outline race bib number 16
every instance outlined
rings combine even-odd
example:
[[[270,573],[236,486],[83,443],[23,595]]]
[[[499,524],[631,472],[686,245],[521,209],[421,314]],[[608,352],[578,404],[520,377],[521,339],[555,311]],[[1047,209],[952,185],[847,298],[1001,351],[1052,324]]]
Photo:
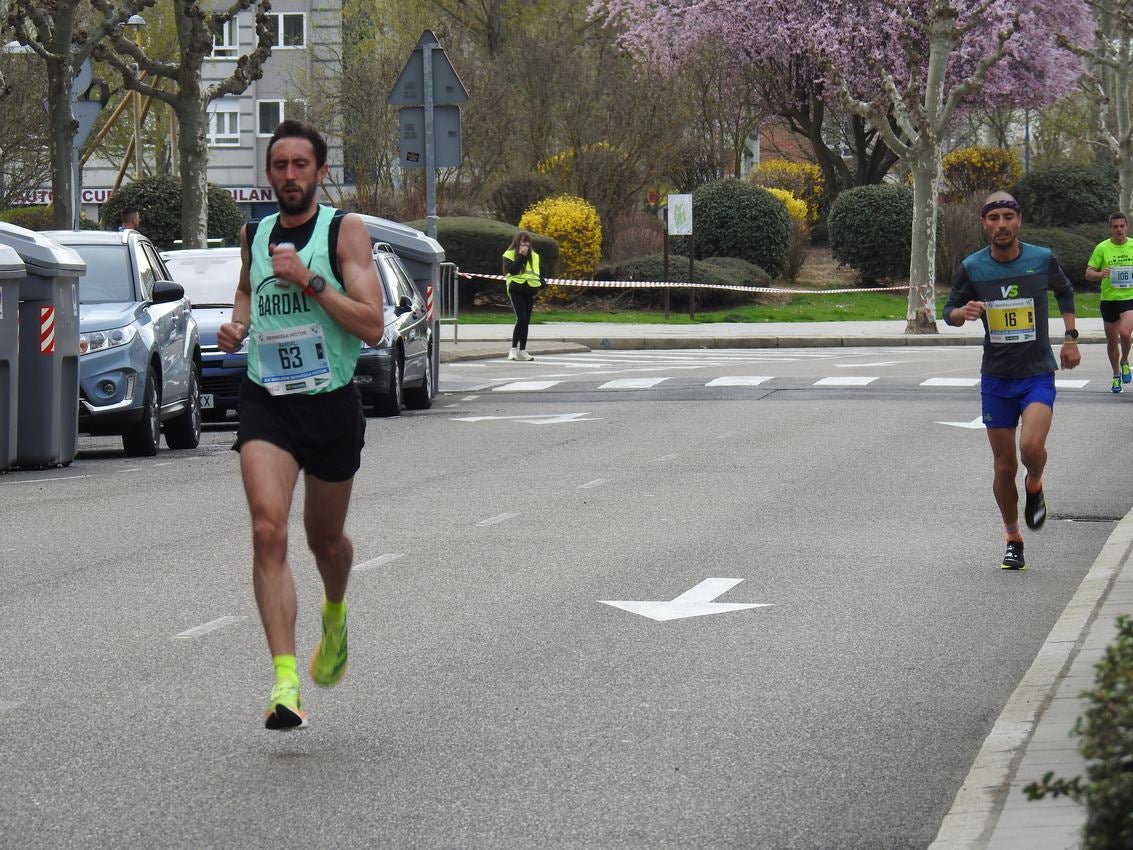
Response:
[[[996,344],[1030,342],[1036,339],[1034,300],[1029,298],[1013,299],[987,302],[986,309],[990,342]]]
[[[261,380],[264,387],[273,395],[279,395],[306,392],[328,386],[331,380],[330,368],[326,356],[326,346],[319,324],[305,326],[279,331],[257,333],[256,338]]]

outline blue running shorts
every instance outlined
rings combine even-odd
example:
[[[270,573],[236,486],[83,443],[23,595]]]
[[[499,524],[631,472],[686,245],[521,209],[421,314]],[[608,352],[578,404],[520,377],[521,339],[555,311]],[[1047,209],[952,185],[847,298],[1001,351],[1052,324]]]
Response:
[[[981,380],[981,389],[983,422],[986,428],[1017,428],[1023,410],[1032,403],[1041,403],[1053,409],[1056,393],[1054,372],[1022,378],[1007,378],[984,375]]]

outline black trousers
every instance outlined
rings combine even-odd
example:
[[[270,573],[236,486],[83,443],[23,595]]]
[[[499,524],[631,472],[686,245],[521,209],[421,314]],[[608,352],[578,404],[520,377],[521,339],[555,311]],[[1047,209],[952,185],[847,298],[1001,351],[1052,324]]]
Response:
[[[507,288],[516,318],[516,322],[513,329],[512,342],[512,347],[525,350],[527,345],[529,324],[533,309],[536,289],[533,287],[521,284],[513,284]]]

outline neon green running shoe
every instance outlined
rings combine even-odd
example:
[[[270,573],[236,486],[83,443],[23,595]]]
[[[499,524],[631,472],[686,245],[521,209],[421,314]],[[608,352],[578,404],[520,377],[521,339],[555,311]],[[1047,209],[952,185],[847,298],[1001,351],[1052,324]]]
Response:
[[[1130,365],[1128,362],[1122,362],[1120,365],[1122,383],[1130,383],[1133,379],[1133,372],[1131,372]]]
[[[346,673],[348,654],[347,629],[345,620],[340,628],[329,627],[324,617],[322,621],[322,633],[320,641],[311,657],[310,666],[310,674],[314,683],[322,687],[329,687],[338,683]]]
[[[1113,376],[1111,384],[1111,392],[1115,394],[1120,394],[1123,390],[1121,379],[1119,376]]]
[[[265,729],[285,731],[297,728],[302,728],[308,725],[306,715],[301,706],[298,682],[277,682],[272,691],[268,707],[265,712]]]

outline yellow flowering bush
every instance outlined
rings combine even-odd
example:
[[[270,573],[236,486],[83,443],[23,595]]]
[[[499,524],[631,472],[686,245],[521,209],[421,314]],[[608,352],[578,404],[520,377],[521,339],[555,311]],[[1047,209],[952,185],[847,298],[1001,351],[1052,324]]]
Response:
[[[778,199],[783,204],[791,218],[805,226],[809,225],[809,212],[806,203],[801,200],[788,190],[768,186],[767,191]]]
[[[767,191],[782,203],[791,219],[791,235],[782,275],[785,280],[792,282],[796,280],[806,256],[810,241],[811,216],[806,203],[801,200],[788,190],[776,188],[766,188]]]
[[[601,255],[602,229],[600,218],[595,207],[585,200],[574,195],[558,195],[533,203],[523,214],[518,225],[520,229],[553,238],[559,243],[559,276],[565,278],[592,279]],[[572,301],[578,294],[578,288],[550,285],[548,294],[555,300]]]
[[[954,150],[943,157],[942,165],[947,191],[958,199],[974,194],[1008,190],[1021,179],[1023,171],[1019,157],[1014,151],[1000,147],[972,146]]]
[[[747,177],[753,184],[769,189],[780,189],[785,190],[804,203],[807,211],[806,225],[811,226],[817,221],[820,201],[824,187],[824,182],[821,169],[812,163],[795,162],[783,159],[771,159],[762,161]]]

